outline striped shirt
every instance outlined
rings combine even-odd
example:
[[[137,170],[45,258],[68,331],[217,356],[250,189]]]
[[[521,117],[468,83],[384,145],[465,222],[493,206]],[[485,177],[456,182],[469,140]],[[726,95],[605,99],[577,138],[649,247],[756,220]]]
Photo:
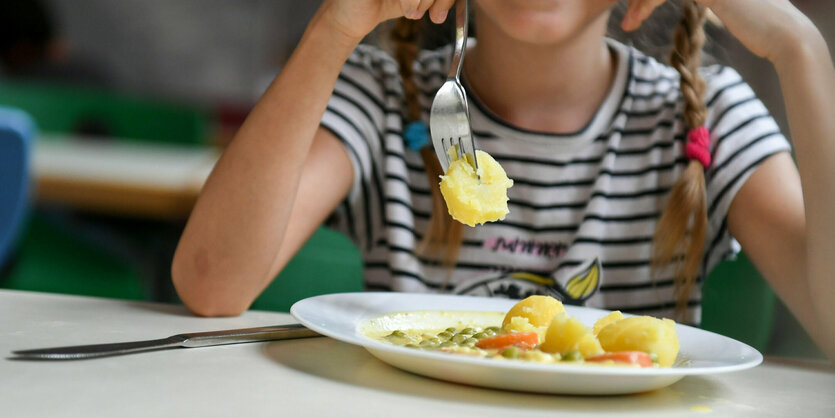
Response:
[[[609,94],[589,124],[579,132],[568,134],[535,132],[512,126],[489,111],[469,89],[471,120],[477,147],[489,153],[503,166],[515,185],[509,190],[509,215],[502,221],[466,228],[460,255],[450,280],[441,260],[416,254],[415,248],[426,232],[433,202],[421,155],[407,146],[402,137],[405,108],[397,62],[380,49],[362,44],[344,65],[321,123],[344,143],[354,167],[354,185],[335,213],[333,225],[351,237],[363,254],[366,289],[418,292],[437,292],[522,298],[531,294],[548,294],[571,304],[671,317],[676,303],[672,267],[661,268],[650,276],[651,240],[669,191],[688,163],[683,151],[686,133],[677,71],[619,42],[608,41],[617,58],[617,74]],[[728,67],[712,66],[701,69],[708,86],[706,96],[712,165],[705,171],[709,224],[701,276],[740,249],[727,230],[726,216],[734,196],[750,174],[769,156],[791,149],[770,114],[736,72]],[[413,65],[425,122],[435,93],[445,80],[450,58],[449,47],[436,51],[423,51]],[[691,294],[685,322],[699,323],[701,292],[696,287]]]

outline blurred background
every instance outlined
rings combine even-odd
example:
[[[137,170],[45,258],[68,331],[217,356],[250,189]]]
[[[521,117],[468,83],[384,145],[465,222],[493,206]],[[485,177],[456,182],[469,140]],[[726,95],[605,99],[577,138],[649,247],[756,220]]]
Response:
[[[311,0],[15,0],[0,4],[0,288],[168,302],[178,301],[170,283],[170,263],[178,238],[202,184],[219,155],[264,89],[280,70],[321,1]],[[823,357],[744,257],[718,268],[705,284],[722,283],[724,287],[706,291],[704,327],[744,341],[768,353],[802,357]],[[360,255],[347,239],[323,226],[252,308],[287,311],[295,300],[320,293],[362,290]],[[737,67],[788,133],[778,81],[770,64],[752,55],[720,29],[713,29],[710,53],[718,61]],[[835,0],[794,0],[795,4],[816,22],[832,48],[835,44]],[[626,40],[651,50],[666,48],[672,13],[660,13],[659,24]],[[738,305],[730,311],[709,306]],[[755,299],[734,302],[743,293]],[[665,34],[660,42],[652,31]]]

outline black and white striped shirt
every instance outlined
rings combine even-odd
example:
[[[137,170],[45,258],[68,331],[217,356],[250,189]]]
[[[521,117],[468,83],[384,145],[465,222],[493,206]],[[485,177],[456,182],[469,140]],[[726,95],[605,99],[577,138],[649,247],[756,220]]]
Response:
[[[578,133],[560,134],[534,132],[512,126],[491,113],[470,90],[471,120],[478,147],[492,155],[505,169],[515,185],[509,190],[509,215],[502,221],[466,229],[460,255],[450,281],[440,260],[415,255],[415,248],[426,232],[433,203],[421,155],[407,147],[401,135],[404,119],[402,85],[395,61],[378,48],[362,45],[353,53],[343,69],[321,123],[343,142],[354,165],[354,183],[348,197],[337,210],[335,225],[350,236],[359,247],[365,260],[365,281],[368,289],[422,292],[448,292],[520,298],[533,293],[550,294],[568,303],[671,317],[675,304],[672,268],[661,269],[654,279],[650,276],[651,241],[666,196],[687,165],[683,150],[686,132],[682,116],[683,105],[677,72],[632,48],[609,41],[619,60],[614,85],[592,121]],[[712,164],[706,172],[709,221],[702,275],[739,249],[726,228],[726,214],[736,193],[754,169],[768,157],[791,148],[770,115],[738,73],[728,67],[714,66],[701,70],[707,82],[707,126],[711,133]],[[448,70],[449,48],[422,52],[414,66],[424,121],[428,121],[428,109]],[[689,305],[688,321],[699,323],[701,292],[694,288]]]

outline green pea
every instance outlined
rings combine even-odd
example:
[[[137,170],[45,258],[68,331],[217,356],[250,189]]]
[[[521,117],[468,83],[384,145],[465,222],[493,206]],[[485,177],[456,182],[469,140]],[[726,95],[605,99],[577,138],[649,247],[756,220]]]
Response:
[[[500,327],[494,326],[493,326],[486,328],[485,332],[486,331],[491,331],[495,333],[498,333],[500,331]]]
[[[491,337],[497,335],[497,331],[492,330],[490,329],[486,329],[484,332],[486,335]]]
[[[651,360],[654,363],[658,363],[659,359],[658,355],[655,353],[649,353]]]
[[[407,336],[404,332],[399,330],[395,330],[388,336],[393,337],[404,338]]]
[[[474,338],[467,338],[462,344],[469,346],[473,346],[478,340]]]
[[[519,354],[519,350],[515,347],[514,346],[510,346],[501,352],[501,356],[505,358],[508,358],[513,359],[517,358]]]
[[[442,331],[444,332],[441,332],[437,335],[438,337],[443,339],[448,340],[453,336],[453,333],[446,331]]]
[[[445,329],[445,331],[450,333],[454,333],[458,330],[454,327],[449,327]]]
[[[417,345],[410,343],[408,344],[406,344],[405,347],[412,348],[418,348],[418,345]]]
[[[471,335],[475,333],[475,330],[472,328],[468,327],[461,330],[460,334],[466,334]]]
[[[488,334],[485,332],[480,332],[474,335],[473,334],[473,338],[478,339],[482,339],[488,337]]]
[[[446,348],[451,347],[455,345],[456,344],[450,341],[445,341],[438,346],[441,348]]]
[[[583,358],[582,354],[578,351],[576,350],[572,350],[562,355],[562,360],[567,361],[578,361],[583,359]]]
[[[456,343],[461,343],[467,339],[467,336],[462,334],[457,334],[451,338],[451,342],[452,341]]]
[[[430,340],[424,340],[419,343],[420,348],[421,347],[425,347],[423,348],[432,347],[433,347],[437,345]]]

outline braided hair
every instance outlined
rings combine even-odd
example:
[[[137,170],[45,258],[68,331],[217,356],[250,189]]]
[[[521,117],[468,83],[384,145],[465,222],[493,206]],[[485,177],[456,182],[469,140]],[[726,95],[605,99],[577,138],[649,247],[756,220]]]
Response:
[[[668,201],[656,228],[653,243],[653,270],[656,271],[672,262],[674,266],[677,319],[683,319],[691,292],[700,271],[705,240],[707,221],[704,163],[695,158],[690,160],[685,170],[673,187]],[[682,17],[675,31],[670,62],[680,75],[680,88],[684,103],[684,121],[691,133],[704,125],[707,111],[704,101],[705,82],[697,71],[701,60],[701,53],[705,40],[704,24],[706,19],[706,9],[691,0],[682,0]]]

